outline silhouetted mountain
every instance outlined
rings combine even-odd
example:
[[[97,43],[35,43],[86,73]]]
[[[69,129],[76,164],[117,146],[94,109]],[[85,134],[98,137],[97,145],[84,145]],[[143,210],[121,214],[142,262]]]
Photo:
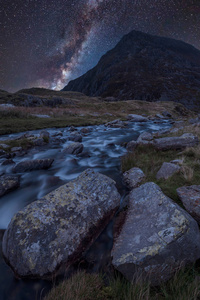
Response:
[[[194,109],[200,107],[200,51],[186,43],[173,39],[155,36],[136,31],[133,31],[124,36],[116,46],[116,47],[106,53],[95,67],[80,77],[70,82],[63,90],[66,91],[78,91],[90,96],[114,97],[120,100],[127,100],[132,99],[152,101],[175,101],[184,104],[186,107]]]

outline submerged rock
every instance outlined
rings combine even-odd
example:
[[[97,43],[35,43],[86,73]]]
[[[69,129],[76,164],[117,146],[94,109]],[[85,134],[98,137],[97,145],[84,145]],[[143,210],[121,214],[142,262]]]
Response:
[[[193,185],[191,186],[184,186],[177,189],[177,193],[185,208],[194,218],[200,225],[200,185]]]
[[[97,173],[89,168],[74,180],[62,186],[48,194],[41,199],[32,203],[16,214],[11,221],[4,235],[3,242],[3,254],[11,267],[21,277],[27,276],[38,277],[54,273],[61,265],[65,268],[81,257],[82,252],[86,250],[105,227],[110,219],[114,214],[118,207],[120,202],[120,196],[115,186],[115,182],[107,176]]]
[[[83,150],[84,147],[83,144],[82,144],[78,142],[73,142],[75,143],[72,143],[67,146],[66,147],[63,151],[63,153],[68,154],[76,154],[74,155],[80,154]]]
[[[39,159],[29,160],[23,161],[14,166],[12,170],[15,173],[19,173],[36,170],[46,169],[50,168],[54,160],[49,158],[47,159]]]
[[[194,263],[200,256],[200,234],[197,222],[184,210],[162,193],[161,189],[154,183],[150,182],[132,190],[129,197],[129,207],[124,224],[118,236],[114,241],[114,245],[112,250],[113,262],[114,267],[124,275],[128,280],[132,281],[136,272],[143,274],[146,279],[150,280],[152,285],[158,285],[162,282],[168,280],[174,273],[178,269],[185,264],[190,263]]]
[[[0,196],[2,196],[18,188],[20,184],[20,177],[15,175],[4,175],[0,177]]]

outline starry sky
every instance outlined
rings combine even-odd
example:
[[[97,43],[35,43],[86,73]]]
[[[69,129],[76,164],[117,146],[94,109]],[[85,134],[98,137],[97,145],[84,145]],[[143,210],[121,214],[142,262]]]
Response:
[[[0,89],[14,92],[22,88],[37,87],[43,87],[53,89],[61,89],[71,80],[81,75],[96,65],[101,56],[116,45],[123,35],[133,30],[137,30],[152,34],[170,37],[182,40],[191,44],[200,50],[200,0],[54,0],[0,0]]]

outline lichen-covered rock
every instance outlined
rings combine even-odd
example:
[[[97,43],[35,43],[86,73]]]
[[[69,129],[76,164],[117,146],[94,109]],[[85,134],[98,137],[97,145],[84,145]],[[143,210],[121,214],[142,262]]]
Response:
[[[12,170],[15,173],[19,173],[31,171],[36,170],[46,169],[50,168],[54,160],[49,158],[47,159],[39,159],[29,160],[23,161],[14,166]]]
[[[156,139],[154,141],[154,145],[156,149],[164,151],[165,150],[179,150],[183,149],[187,147],[192,147],[198,145],[199,143],[198,137],[190,133],[186,133],[179,137],[168,137]]]
[[[167,180],[170,177],[176,173],[180,171],[180,166],[178,165],[177,164],[164,162],[159,170],[156,175],[156,179],[163,179]]]
[[[145,175],[141,169],[136,167],[134,167],[129,170],[125,172],[124,172],[123,176],[123,180],[124,182],[130,190],[139,186],[140,183],[144,180],[145,176]]]
[[[184,186],[177,189],[177,193],[185,208],[194,218],[200,225],[200,185],[193,185],[191,186]]]
[[[129,197],[129,207],[124,224],[119,235],[114,241],[114,245],[112,250],[113,262],[114,267],[122,273],[128,280],[132,280],[136,272],[142,273],[146,278],[150,280],[152,285],[157,285],[164,281],[168,280],[178,268],[188,263],[194,263],[200,256],[200,234],[197,222],[184,210],[162,193],[161,189],[154,183],[150,182],[144,184],[137,188],[132,190]]]
[[[72,143],[65,147],[65,150],[64,148],[63,153],[68,154],[76,154],[74,155],[80,154],[83,150],[84,147],[82,146],[84,145],[78,142],[73,142],[75,143]]]
[[[15,175],[4,175],[0,177],[0,197],[11,191],[12,191],[18,188],[20,184],[20,177]]]
[[[53,273],[61,266],[67,267],[81,257],[82,252],[86,250],[105,227],[118,208],[120,201],[120,196],[115,186],[115,182],[107,176],[97,173],[89,168],[74,180],[62,186],[48,194],[40,200],[34,202],[26,207],[15,215],[11,221],[4,235],[3,242],[3,253],[7,261],[14,271],[20,276],[35,276],[41,277]]]

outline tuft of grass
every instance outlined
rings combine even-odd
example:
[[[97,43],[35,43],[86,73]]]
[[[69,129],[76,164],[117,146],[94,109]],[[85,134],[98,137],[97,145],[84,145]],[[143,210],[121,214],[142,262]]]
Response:
[[[108,279],[106,284],[103,276],[99,274],[89,274],[83,271],[79,271],[70,278],[64,281],[57,286],[54,287],[44,299],[45,300],[95,300],[93,299],[102,300],[198,300],[200,296],[200,281],[199,270],[193,266],[189,268],[184,268],[177,271],[173,278],[172,278],[167,282],[158,287],[151,287],[150,283],[140,276],[136,275],[132,283],[128,281],[121,275],[117,272]]]

